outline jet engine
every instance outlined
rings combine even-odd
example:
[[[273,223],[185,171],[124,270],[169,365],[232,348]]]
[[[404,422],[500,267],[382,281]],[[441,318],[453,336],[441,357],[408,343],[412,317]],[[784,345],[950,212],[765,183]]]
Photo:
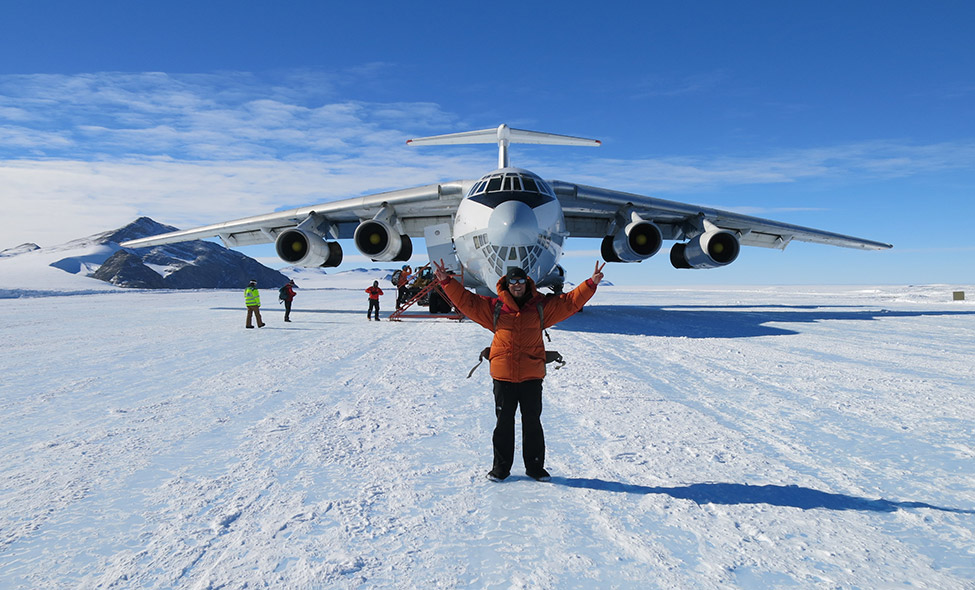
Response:
[[[322,236],[306,230],[294,228],[285,231],[278,235],[275,242],[276,251],[279,257],[286,262],[299,266],[308,267],[337,267],[342,262],[343,256],[341,245],[337,242],[326,242]]]
[[[735,233],[714,227],[685,243],[675,244],[671,250],[670,255],[671,262],[674,267],[680,269],[702,269],[722,267],[734,261],[738,256],[740,249],[740,243]]]
[[[635,220],[630,223],[622,230],[613,235],[605,236],[602,243],[601,251],[603,259],[608,262],[640,262],[656,254],[662,243],[662,235],[660,230],[654,223],[644,220]]]
[[[374,219],[361,223],[356,229],[354,235],[354,242],[359,251],[366,255],[373,261],[408,261],[412,254],[412,243],[408,235],[398,233],[389,225],[385,222]]]
[[[547,276],[540,277],[536,282],[536,287],[548,287],[552,289],[555,294],[560,294],[563,292],[565,279],[565,269],[560,265],[556,265]]]

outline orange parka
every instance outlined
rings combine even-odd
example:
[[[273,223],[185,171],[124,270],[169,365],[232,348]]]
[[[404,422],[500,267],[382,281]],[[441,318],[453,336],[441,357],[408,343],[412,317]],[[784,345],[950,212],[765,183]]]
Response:
[[[494,332],[489,359],[492,377],[498,381],[519,382],[545,378],[545,352],[542,331],[578,312],[595,293],[596,285],[589,279],[568,293],[556,296],[546,296],[538,293],[532,280],[528,279],[526,291],[528,298],[522,306],[518,305],[507,288],[507,279],[502,276],[497,285],[498,298],[477,295],[468,291],[453,278],[441,285],[452,303],[468,318]],[[503,303],[495,330],[494,313],[498,299]],[[541,327],[537,304],[542,303],[542,312],[545,325]]]

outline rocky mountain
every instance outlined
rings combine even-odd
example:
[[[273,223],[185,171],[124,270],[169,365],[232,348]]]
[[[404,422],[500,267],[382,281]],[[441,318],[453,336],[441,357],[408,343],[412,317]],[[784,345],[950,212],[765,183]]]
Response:
[[[176,230],[177,228],[161,224],[147,217],[143,217],[124,227],[94,237],[99,243],[115,245],[118,249],[90,276],[121,287],[188,289],[211,288],[242,288],[252,279],[256,279],[261,286],[276,287],[287,283],[288,277],[259,263],[253,259],[215,243],[200,240],[139,249],[122,249],[116,245],[124,241]]]
[[[123,249],[118,243],[128,240],[176,230],[146,217],[142,217],[123,227],[50,247],[39,247],[35,244],[25,244],[0,251],[3,283],[0,287],[14,293],[47,289],[49,285],[63,283],[55,275],[70,278],[71,290],[83,288],[82,284],[93,278],[118,287],[184,289],[218,288],[241,289],[253,278],[263,288],[276,288],[287,282],[287,277],[247,256],[212,242],[194,241],[141,249]]]

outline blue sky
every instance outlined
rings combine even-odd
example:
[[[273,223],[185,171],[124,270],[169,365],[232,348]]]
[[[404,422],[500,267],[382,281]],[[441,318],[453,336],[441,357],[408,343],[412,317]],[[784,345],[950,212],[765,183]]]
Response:
[[[0,223],[0,249],[31,241],[48,246],[124,224],[141,214],[184,228],[299,205],[444,180],[479,177],[497,163],[492,146],[408,148],[410,137],[507,125],[601,139],[603,147],[513,146],[512,162],[542,175],[732,210],[893,243],[893,251],[867,252],[795,243],[782,252],[748,247],[730,267],[707,271],[676,271],[663,254],[641,264],[609,266],[609,278],[622,284],[927,283],[973,284],[973,246],[964,238],[975,203],[975,5],[964,2],[692,2],[676,3],[582,2],[400,3],[252,2],[64,2],[9,0],[0,5],[0,195],[5,213]],[[564,258],[570,276],[588,276],[599,244],[579,239]],[[367,266],[348,242],[346,267]],[[270,248],[247,248],[249,256],[272,257]]]

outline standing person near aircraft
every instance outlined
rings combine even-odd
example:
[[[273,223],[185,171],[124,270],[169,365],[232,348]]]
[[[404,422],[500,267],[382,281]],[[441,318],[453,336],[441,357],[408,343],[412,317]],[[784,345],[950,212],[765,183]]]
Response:
[[[247,313],[245,327],[250,329],[254,327],[252,323],[252,317],[256,317],[257,327],[260,328],[265,326],[260,313],[260,294],[258,289],[256,280],[251,280],[245,290],[244,296]]]
[[[435,276],[451,301],[466,316],[494,333],[489,360],[491,365],[497,422],[492,436],[494,454],[493,465],[486,477],[499,483],[509,476],[513,461],[515,440],[514,422],[517,408],[521,408],[523,435],[523,458],[527,475],[538,481],[550,481],[550,476],[544,467],[545,453],[544,435],[540,419],[542,408],[542,381],[545,375],[545,353],[542,331],[578,312],[593,295],[603,277],[602,268],[597,261],[593,275],[569,293],[555,296],[545,296],[537,293],[534,282],[521,267],[511,266],[497,284],[498,297],[477,295],[468,291],[451,276],[442,260],[436,267]]]
[[[408,265],[403,265],[397,283],[398,292],[396,305],[397,309],[401,308],[409,299],[409,293],[408,286],[412,279],[412,268]]]
[[[293,300],[296,295],[294,289],[296,286],[293,278],[279,290],[281,302],[283,301],[285,308],[284,322],[290,322],[290,316]]]
[[[371,319],[372,312],[375,311],[375,320],[380,322],[379,311],[379,297],[384,294],[380,287],[378,281],[374,281],[373,285],[364,291],[369,295],[369,306],[367,312],[367,319]]]

